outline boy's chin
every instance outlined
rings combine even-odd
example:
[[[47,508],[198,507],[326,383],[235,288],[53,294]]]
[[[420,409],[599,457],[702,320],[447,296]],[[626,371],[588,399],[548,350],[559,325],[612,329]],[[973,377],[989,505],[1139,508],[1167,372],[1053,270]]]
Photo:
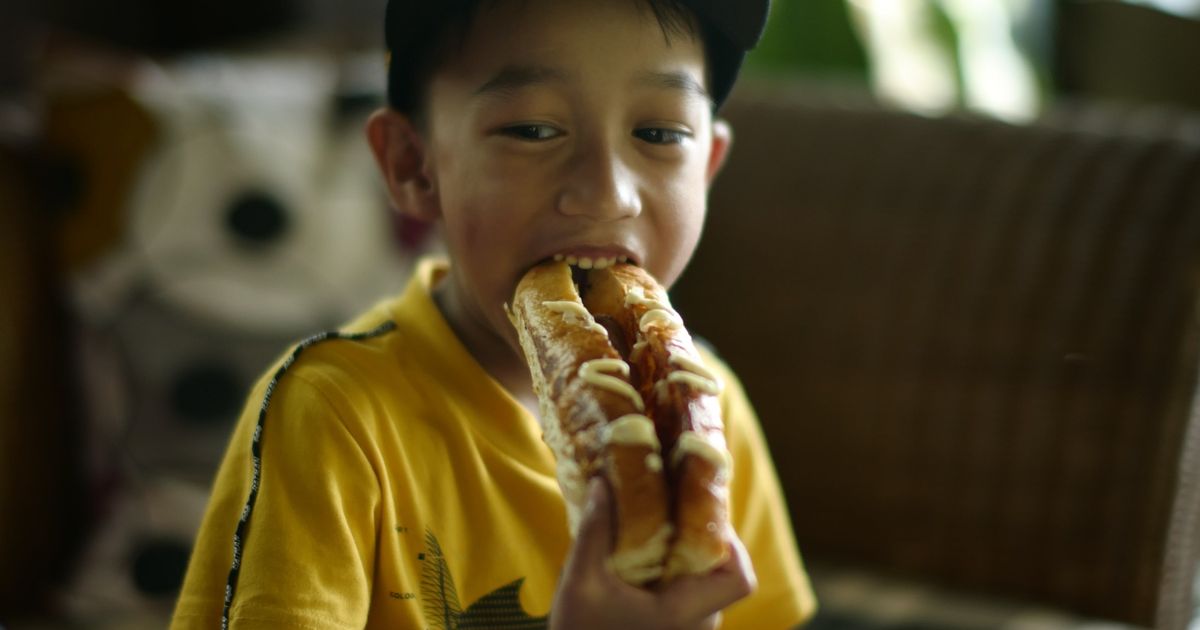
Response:
[[[511,353],[514,366],[518,366],[522,369],[526,368],[525,356],[520,344],[519,337],[515,328],[508,317],[507,308],[504,308],[504,319],[496,324],[500,327],[494,331],[499,338],[503,343],[502,345]]]

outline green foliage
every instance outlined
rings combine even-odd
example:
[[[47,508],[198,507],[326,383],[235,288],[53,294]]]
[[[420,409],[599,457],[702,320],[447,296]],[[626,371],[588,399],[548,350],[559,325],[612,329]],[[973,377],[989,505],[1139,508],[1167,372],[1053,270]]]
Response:
[[[758,47],[747,56],[746,65],[748,73],[758,75],[803,75],[821,77],[849,78],[866,82],[868,73],[868,57],[852,25],[848,7],[845,0],[775,0],[764,36]]]

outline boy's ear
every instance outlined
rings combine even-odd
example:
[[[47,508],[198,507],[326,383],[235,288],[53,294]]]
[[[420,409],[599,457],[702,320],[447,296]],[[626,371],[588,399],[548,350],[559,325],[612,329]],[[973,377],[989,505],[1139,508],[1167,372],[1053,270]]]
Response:
[[[418,129],[410,117],[393,109],[384,107],[374,112],[368,119],[365,130],[367,139],[382,174],[393,203],[400,212],[421,221],[432,221],[438,218],[440,211],[437,192],[426,170],[427,147]]]
[[[724,165],[733,141],[733,135],[732,128],[726,120],[719,118],[713,118],[712,141],[706,171],[706,183],[710,186]]]

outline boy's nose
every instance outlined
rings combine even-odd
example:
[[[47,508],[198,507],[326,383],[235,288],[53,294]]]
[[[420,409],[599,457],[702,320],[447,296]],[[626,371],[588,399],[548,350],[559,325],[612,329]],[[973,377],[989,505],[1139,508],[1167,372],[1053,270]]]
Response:
[[[564,214],[575,216],[589,216],[597,220],[610,221],[637,216],[642,212],[641,200],[635,175],[608,146],[596,146],[590,150],[577,153],[569,166],[569,171],[558,199],[558,210]]]

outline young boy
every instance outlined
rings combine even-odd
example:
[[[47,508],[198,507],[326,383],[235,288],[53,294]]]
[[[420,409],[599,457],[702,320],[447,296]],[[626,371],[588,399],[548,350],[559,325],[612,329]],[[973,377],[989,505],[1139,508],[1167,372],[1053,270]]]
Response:
[[[714,628],[786,628],[804,621],[816,607],[794,545],[778,483],[753,412],[735,378],[714,356],[707,358],[726,384],[722,401],[732,459],[730,560],[708,575],[685,578],[658,589],[637,589],[618,580],[606,566],[613,526],[604,482],[592,482],[589,509],[572,541],[551,454],[542,442],[530,377],[503,308],[526,269],[560,253],[584,267],[627,258],[670,286],[682,272],[696,246],[706,211],[706,193],[730,146],[730,129],[712,114],[730,89],[745,50],[753,45],[764,23],[768,0],[518,0],[434,2],[392,0],[388,8],[389,107],[372,115],[366,133],[398,209],[442,226],[450,261],[424,261],[401,297],[381,304],[336,334],[306,340],[256,387],[219,472],[172,627],[299,628]]]

